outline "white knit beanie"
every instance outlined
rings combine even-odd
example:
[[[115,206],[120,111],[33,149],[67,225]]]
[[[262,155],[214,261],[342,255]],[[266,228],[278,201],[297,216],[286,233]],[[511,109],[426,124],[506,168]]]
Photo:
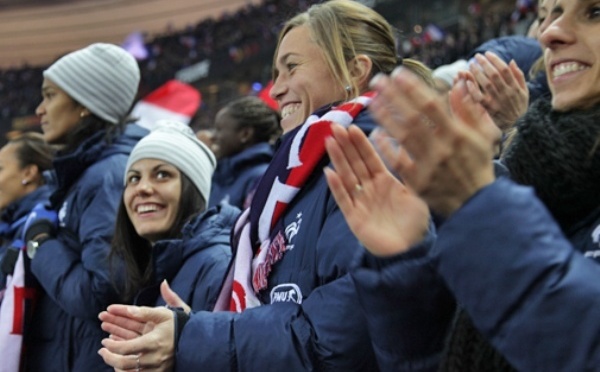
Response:
[[[460,59],[450,64],[440,66],[432,71],[433,77],[444,81],[449,87],[453,86],[454,79],[458,74],[460,72],[469,70],[469,65],[467,61],[463,59]]]
[[[185,124],[173,121],[163,120],[157,122],[155,128],[147,135],[139,141],[133,149],[128,159],[124,179],[124,185],[127,181],[127,173],[132,165],[140,159],[155,159],[164,161],[176,167],[192,181],[206,202],[209,201],[212,178],[216,165],[216,160],[214,155],[208,147],[198,140],[191,128]]]
[[[69,53],[58,60],[43,72],[43,76],[49,79],[92,113],[109,122],[115,124],[119,123],[125,118],[131,107],[136,95],[140,78],[139,66],[133,56],[120,47],[112,44],[96,43],[82,49]]]

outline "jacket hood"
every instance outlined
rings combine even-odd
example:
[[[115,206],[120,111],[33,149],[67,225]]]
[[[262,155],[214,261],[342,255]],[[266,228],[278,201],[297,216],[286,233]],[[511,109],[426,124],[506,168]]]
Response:
[[[91,165],[103,159],[116,155],[121,155],[128,156],[134,146],[148,131],[145,129],[135,124],[130,124],[125,127],[124,132],[118,136],[109,144],[105,137],[107,131],[99,131],[82,142],[77,149],[66,154],[58,154],[53,162],[54,174],[56,185],[56,191],[51,197],[51,202],[54,207],[59,204],[65,196],[68,190]]]
[[[184,226],[181,239],[176,239],[164,240],[156,242],[153,247],[153,255],[155,271],[155,278],[157,283],[164,279],[171,280],[177,273],[187,258],[200,251],[216,245],[225,244],[229,245],[231,231],[240,212],[238,208],[225,203],[208,209],[204,212],[192,219],[189,223]]]
[[[148,130],[136,124],[131,123],[125,126],[123,134],[116,138],[113,143],[109,146],[105,148],[101,155],[101,158],[107,157],[116,154],[122,154],[129,155],[137,142],[150,132]]]

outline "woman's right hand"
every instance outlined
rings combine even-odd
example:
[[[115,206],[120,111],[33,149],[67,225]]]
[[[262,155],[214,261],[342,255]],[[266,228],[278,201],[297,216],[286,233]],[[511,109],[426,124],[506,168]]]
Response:
[[[527,110],[529,101],[529,92],[524,74],[513,60],[508,64],[490,51],[483,54],[475,54],[475,63],[471,63],[469,68],[474,80],[468,78],[465,72],[459,73],[458,79],[467,79],[467,88],[475,100],[481,104],[491,116],[498,127],[504,132],[512,128],[516,122]]]

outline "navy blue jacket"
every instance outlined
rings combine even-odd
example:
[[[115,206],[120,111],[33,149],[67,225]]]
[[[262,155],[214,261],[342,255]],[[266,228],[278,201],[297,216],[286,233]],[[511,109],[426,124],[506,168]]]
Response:
[[[241,313],[200,311],[193,314],[181,333],[176,353],[176,369],[180,371],[208,370],[215,371],[301,371],[305,370],[356,371],[373,371],[378,369],[354,285],[348,273],[356,255],[364,249],[351,232],[328,187],[321,167],[317,167],[312,177],[292,202],[282,217],[289,245],[282,259],[274,265],[268,281],[268,288],[260,293],[260,298],[265,305],[248,309]],[[362,112],[355,122],[366,131],[372,130],[374,124],[368,113]]]
[[[545,207],[535,196],[533,189],[515,184],[507,178],[502,177],[479,192],[445,221],[427,258],[414,261],[418,251],[388,260],[387,266],[377,267],[365,263],[355,276],[359,288],[371,289],[360,293],[369,322],[378,326],[372,335],[374,344],[378,345],[378,359],[385,370],[435,370],[434,364],[425,369],[427,362],[439,360],[440,349],[433,349],[426,344],[414,344],[411,337],[419,326],[423,334],[435,337],[448,328],[447,307],[450,302],[446,287],[470,316],[475,326],[516,369],[522,371],[572,371],[597,370],[600,364],[600,267],[597,261],[600,256],[600,208],[575,227],[569,242]],[[409,300],[412,306],[418,306],[426,313],[405,315],[397,309]],[[417,290],[427,288],[429,295],[419,294]],[[406,296],[399,289],[412,287]],[[412,276],[406,274],[411,270],[415,271]]]
[[[246,149],[241,152],[230,157],[223,158],[219,160],[215,171],[212,178],[211,193],[208,205],[209,207],[217,205],[224,201],[241,209],[245,207],[244,203],[247,197],[253,190],[264,173],[273,156],[273,148],[269,143],[263,142]]]
[[[600,369],[600,267],[597,260],[600,255],[600,211],[597,210],[578,226],[571,236],[571,241],[567,240],[544,206],[530,187],[518,186],[503,177],[479,192],[447,220],[439,233],[439,238],[433,249],[437,269],[463,308],[470,314],[474,324],[493,345],[518,371],[590,371]]]
[[[97,315],[110,304],[118,301],[117,293],[110,280],[107,258],[114,229],[115,219],[123,188],[122,180],[128,155],[135,144],[147,131],[136,125],[127,125],[125,133],[108,146],[103,131],[95,134],[83,142],[75,151],[55,158],[53,163],[57,182],[57,189],[50,198],[54,208],[58,210],[59,226],[56,238],[43,242],[31,263],[31,270],[44,290],[35,307],[31,332],[26,335],[27,371],[107,371],[112,369],[105,365],[97,353],[106,334],[101,330]]]
[[[0,247],[0,260],[1,262],[7,249],[20,249],[24,243],[21,241],[20,247],[11,248],[14,240],[21,240],[25,221],[29,213],[34,206],[41,202],[47,202],[51,192],[51,188],[47,185],[42,185],[32,192],[13,202],[2,211],[0,218],[0,238],[3,243]],[[0,271],[0,289],[4,288],[6,276],[4,272]]]
[[[194,218],[184,226],[182,239],[164,240],[156,242],[153,247],[153,256],[155,272],[154,279],[154,284],[140,291],[136,299],[136,304],[142,306],[164,305],[159,288],[161,282],[166,279],[172,289],[178,294],[180,298],[194,310],[212,310],[217,298],[231,258],[230,235],[235,222],[240,213],[238,208],[226,204],[222,204],[207,210]]]
[[[364,251],[360,264],[352,273],[362,307],[366,315],[367,323],[381,371],[437,371],[441,359],[446,337],[456,306],[453,296],[446,287],[442,279],[436,272],[431,259],[428,254],[435,240],[432,223],[430,234],[417,246],[411,248],[408,253],[389,258],[377,258]]]

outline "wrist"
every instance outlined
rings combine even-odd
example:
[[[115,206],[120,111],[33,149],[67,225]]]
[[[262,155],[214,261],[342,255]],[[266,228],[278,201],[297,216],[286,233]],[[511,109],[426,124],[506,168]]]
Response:
[[[169,308],[173,311],[174,317],[175,332],[174,335],[174,346],[176,351],[178,348],[178,343],[182,332],[185,325],[190,319],[190,315],[183,310],[183,308]]]

